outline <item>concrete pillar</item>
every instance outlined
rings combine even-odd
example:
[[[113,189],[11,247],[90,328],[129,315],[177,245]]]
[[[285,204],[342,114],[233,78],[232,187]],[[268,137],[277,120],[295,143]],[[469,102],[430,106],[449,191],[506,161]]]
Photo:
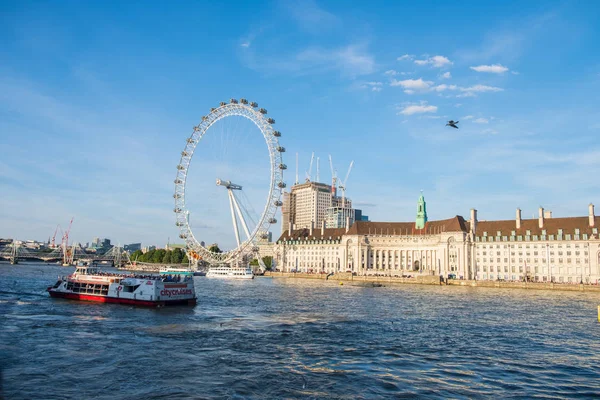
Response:
[[[522,209],[518,208],[516,210],[516,229],[520,229],[521,225],[521,210]]]
[[[322,221],[321,228],[321,235],[323,238],[325,231],[325,221]]]
[[[311,221],[309,231],[309,236],[311,237],[313,236],[314,222],[315,221]]]
[[[588,219],[589,217],[589,225],[590,227],[594,227],[595,225],[595,219],[594,206],[591,202],[589,205]]]
[[[347,216],[346,219],[346,232],[348,232],[350,228],[350,216]]]
[[[540,206],[539,209],[539,215],[538,220],[539,224],[539,228],[543,228],[544,224],[544,211],[543,207]]]

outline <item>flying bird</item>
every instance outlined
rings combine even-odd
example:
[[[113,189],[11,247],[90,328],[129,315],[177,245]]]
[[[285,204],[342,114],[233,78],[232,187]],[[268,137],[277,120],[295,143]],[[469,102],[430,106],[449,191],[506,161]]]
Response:
[[[458,127],[459,126],[455,125],[459,123],[459,121],[455,121],[451,120],[447,122],[446,126],[450,126],[454,128],[458,129]]]

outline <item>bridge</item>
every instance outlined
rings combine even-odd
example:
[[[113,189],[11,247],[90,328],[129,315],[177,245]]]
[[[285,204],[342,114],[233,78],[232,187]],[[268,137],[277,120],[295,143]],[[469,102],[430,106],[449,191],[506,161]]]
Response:
[[[62,262],[63,265],[74,265],[78,260],[95,261],[105,263],[110,263],[115,266],[119,266],[125,263],[129,262],[129,255],[121,246],[113,246],[105,252],[101,254],[87,253],[84,249],[79,246],[58,246],[50,252],[31,249],[21,246],[13,242],[12,244],[0,249],[0,259],[9,260],[11,264],[18,264],[20,260],[37,260],[47,262]]]

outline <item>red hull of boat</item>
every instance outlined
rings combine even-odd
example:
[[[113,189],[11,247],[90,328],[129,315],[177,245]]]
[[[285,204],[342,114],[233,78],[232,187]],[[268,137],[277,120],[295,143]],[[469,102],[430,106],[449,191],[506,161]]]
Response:
[[[175,305],[196,305],[196,299],[184,300],[156,301],[151,301],[131,299],[94,295],[74,293],[70,293],[58,292],[49,290],[50,296],[56,298],[62,298],[74,300],[99,302],[108,303],[113,303],[152,307]]]

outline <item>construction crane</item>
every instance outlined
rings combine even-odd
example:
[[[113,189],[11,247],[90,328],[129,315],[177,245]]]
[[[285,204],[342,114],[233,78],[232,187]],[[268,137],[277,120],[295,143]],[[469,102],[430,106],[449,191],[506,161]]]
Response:
[[[50,246],[51,248],[55,248],[56,247],[55,242],[56,236],[59,229],[61,230],[61,236],[62,234],[62,230],[60,226],[61,225],[57,225],[57,226],[54,233],[52,237]]]
[[[64,245],[64,249],[66,249],[68,246],[69,235],[72,224],[74,217],[72,217],[69,224],[68,228],[64,233],[62,239],[62,244]]]
[[[337,174],[333,167],[331,154],[330,156],[329,154],[329,160],[332,178],[332,183],[331,187],[332,193],[332,201],[336,194]]]
[[[342,208],[345,208],[346,190],[346,184],[350,173],[354,163],[352,160],[349,166],[347,174],[343,182],[339,186],[339,187],[342,191]]]
[[[320,182],[320,165],[319,161],[320,161],[319,157],[317,157],[316,162],[316,182]]]
[[[311,180],[312,169],[314,158],[314,151],[311,156],[310,167],[309,165],[309,170],[310,171],[306,172],[306,182],[310,182]]]

